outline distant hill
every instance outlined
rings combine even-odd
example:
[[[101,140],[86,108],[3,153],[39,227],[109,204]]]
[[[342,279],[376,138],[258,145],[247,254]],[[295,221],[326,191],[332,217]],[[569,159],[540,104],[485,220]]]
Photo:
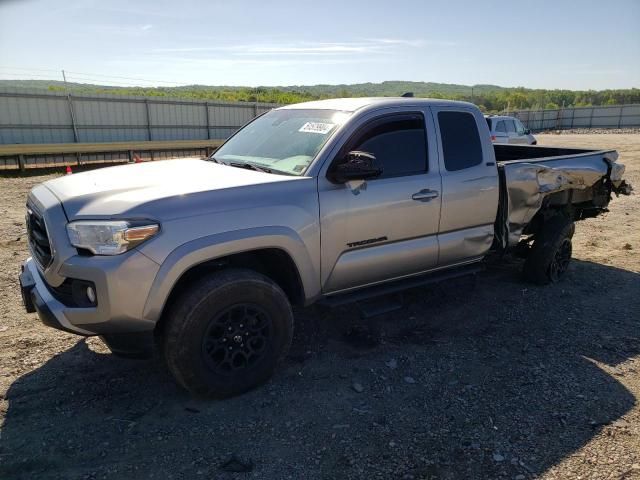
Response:
[[[330,96],[336,96],[344,92],[348,92],[352,96],[364,96],[368,95],[377,96],[397,96],[407,92],[412,92],[417,96],[425,97],[432,94],[451,95],[470,95],[473,87],[474,93],[493,92],[504,90],[504,88],[496,85],[477,85],[473,86],[427,82],[389,81],[379,83],[344,84],[336,85],[290,86],[275,87],[284,91],[306,91],[319,96],[327,95]]]
[[[640,103],[640,88],[594,91],[552,90],[502,87],[495,85],[466,85],[425,82],[391,81],[372,83],[327,85],[260,87],[191,85],[176,87],[126,87],[73,83],[65,85],[63,81],[51,80],[0,80],[0,88],[5,87],[45,89],[51,91],[64,91],[66,87],[71,93],[82,94],[103,94],[182,98],[202,100],[223,100],[227,101],[266,102],[285,104],[325,98],[373,96],[398,96],[411,91],[417,97],[445,98],[473,102],[486,112],[495,112],[507,109],[525,109],[556,108],[564,106],[614,105],[619,104]]]
[[[430,94],[452,95],[456,94],[460,95],[471,94],[472,89],[477,93],[502,91],[506,88],[495,85],[477,85],[473,86],[428,82],[389,81],[378,83],[342,84],[333,85],[323,84],[306,86],[302,85],[266,87],[256,87],[260,90],[278,90],[284,92],[299,93],[304,92],[317,97],[335,97],[341,94],[348,96],[398,96],[411,91],[417,96],[425,97]],[[35,88],[64,87],[65,83],[58,80],[0,80],[0,86],[5,86],[21,88]],[[184,92],[217,90],[222,91],[234,91],[251,90],[251,87],[237,86],[221,86],[188,85],[177,87],[158,87],[159,90],[166,91]],[[148,91],[149,87],[123,87],[69,82],[67,86],[71,89],[85,90],[89,88],[95,88],[113,91],[142,88]]]

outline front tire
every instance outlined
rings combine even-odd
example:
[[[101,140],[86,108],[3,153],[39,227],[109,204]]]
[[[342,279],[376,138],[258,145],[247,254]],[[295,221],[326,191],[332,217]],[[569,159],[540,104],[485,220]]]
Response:
[[[575,231],[575,224],[569,217],[559,215],[549,219],[538,234],[524,264],[524,275],[531,282],[542,285],[558,282],[566,272],[569,266],[572,254],[572,238]]]
[[[293,336],[293,315],[289,301],[280,287],[268,278],[251,270],[230,269],[217,272],[196,282],[179,297],[169,310],[164,338],[164,353],[169,370],[181,385],[195,395],[222,398],[241,394],[267,381],[288,351]]]

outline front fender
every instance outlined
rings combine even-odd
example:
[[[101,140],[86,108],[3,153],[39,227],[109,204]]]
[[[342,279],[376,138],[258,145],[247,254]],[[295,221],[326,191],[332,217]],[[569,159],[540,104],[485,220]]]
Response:
[[[305,244],[298,234],[290,228],[278,226],[252,228],[221,233],[199,238],[181,245],[172,251],[163,262],[152,285],[143,313],[143,319],[155,322],[159,319],[171,291],[183,274],[193,267],[208,261],[234,254],[267,248],[277,248],[286,252],[293,260],[298,270],[305,294],[306,299],[314,298],[320,294],[319,274]]]

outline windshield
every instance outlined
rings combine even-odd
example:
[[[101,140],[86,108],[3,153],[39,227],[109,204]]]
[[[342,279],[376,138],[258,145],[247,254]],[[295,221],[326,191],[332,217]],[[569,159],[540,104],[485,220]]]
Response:
[[[215,161],[236,165],[247,165],[264,168],[276,173],[302,175],[306,170],[322,147],[339,126],[347,120],[352,113],[333,110],[299,109],[280,109],[271,111],[251,122],[230,139],[214,153]]]

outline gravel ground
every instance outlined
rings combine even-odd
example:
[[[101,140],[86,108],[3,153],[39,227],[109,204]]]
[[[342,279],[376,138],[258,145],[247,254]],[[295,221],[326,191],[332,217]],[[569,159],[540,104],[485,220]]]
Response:
[[[586,134],[590,135],[599,134],[611,135],[614,134],[640,134],[640,128],[634,127],[630,127],[628,128],[620,128],[614,129],[608,128],[593,128],[589,129],[583,128],[579,128],[560,130],[550,130],[543,133],[547,134],[565,135]]]
[[[51,176],[22,178],[0,178],[0,305],[0,478],[106,478],[315,479],[319,478],[406,479],[504,478],[509,479],[640,479],[640,224],[638,195],[613,200],[609,214],[578,223],[575,239],[575,258],[565,280],[555,287],[537,287],[522,283],[515,261],[493,266],[477,277],[407,292],[405,309],[363,324],[354,308],[326,311],[313,308],[296,312],[296,336],[290,356],[269,385],[227,401],[195,401],[176,386],[158,360],[133,361],[110,356],[98,339],[84,339],[47,328],[22,310],[16,279],[21,261],[26,257],[22,208],[28,189]],[[617,147],[631,182],[640,187],[640,135],[540,135],[540,144]]]

